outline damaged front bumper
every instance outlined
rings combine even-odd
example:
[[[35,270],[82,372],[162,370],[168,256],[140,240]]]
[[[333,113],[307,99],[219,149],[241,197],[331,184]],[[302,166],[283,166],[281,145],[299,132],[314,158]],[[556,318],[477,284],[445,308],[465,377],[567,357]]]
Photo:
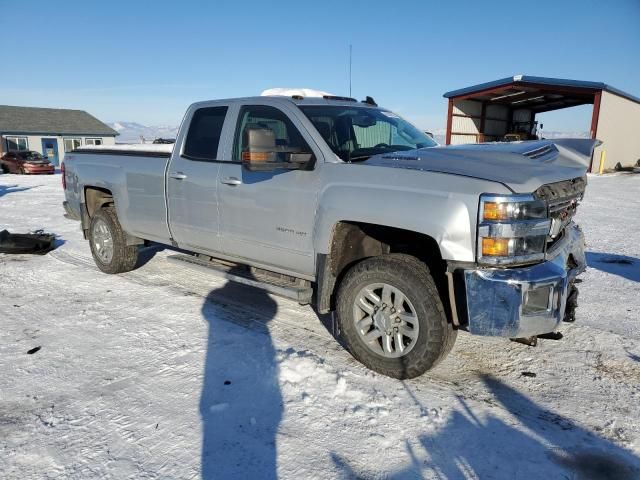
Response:
[[[565,229],[563,236],[548,252],[544,262],[533,266],[510,268],[468,269],[463,272],[465,286],[468,329],[472,334],[488,336],[517,337],[528,337],[553,332],[564,317],[568,298],[573,292],[572,284],[578,274],[582,273],[586,267],[584,248],[584,237],[579,227],[572,222]]]

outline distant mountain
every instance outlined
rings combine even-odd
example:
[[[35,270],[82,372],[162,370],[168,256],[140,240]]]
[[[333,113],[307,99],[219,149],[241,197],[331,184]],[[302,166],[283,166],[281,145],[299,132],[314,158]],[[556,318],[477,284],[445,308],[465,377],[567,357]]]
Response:
[[[163,125],[149,126],[134,122],[120,121],[107,124],[112,128],[119,132],[119,136],[115,138],[117,143],[139,143],[146,142],[150,143],[157,138],[176,138],[178,127],[176,126]],[[590,138],[589,132],[581,131],[567,132],[569,131],[551,131],[543,130],[542,135],[545,139],[566,138]],[[432,132],[436,141],[442,145],[445,145],[445,129],[434,129]]]
[[[165,125],[149,126],[134,122],[119,121],[107,124],[120,134],[116,137],[116,143],[136,143],[151,142],[157,138],[176,138],[178,127]]]
[[[576,131],[572,132],[564,131],[551,131],[543,130],[541,136],[546,139],[565,138],[590,138],[590,133],[587,131]]]
[[[551,140],[555,139],[564,138],[590,138],[590,133],[585,131],[552,131],[542,130],[542,138]],[[437,129],[432,131],[434,139],[440,144],[443,145],[446,143],[446,129]]]

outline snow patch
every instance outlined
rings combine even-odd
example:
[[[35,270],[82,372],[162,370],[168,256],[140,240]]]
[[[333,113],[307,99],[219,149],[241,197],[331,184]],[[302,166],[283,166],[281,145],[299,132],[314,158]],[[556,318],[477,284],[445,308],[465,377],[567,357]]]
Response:
[[[172,153],[174,144],[134,144],[132,145],[86,145],[79,148],[75,151],[88,151],[92,150],[107,151],[112,151],[116,152],[121,151],[138,151],[143,152],[166,153]]]
[[[290,97],[295,96],[321,98],[325,96],[334,96],[333,94],[323,91],[307,88],[272,88],[264,90],[261,94],[261,96],[286,96]]]
[[[229,408],[229,404],[227,403],[219,403],[221,404],[216,404],[212,405],[209,407],[209,411],[213,413],[218,413],[224,411]]]

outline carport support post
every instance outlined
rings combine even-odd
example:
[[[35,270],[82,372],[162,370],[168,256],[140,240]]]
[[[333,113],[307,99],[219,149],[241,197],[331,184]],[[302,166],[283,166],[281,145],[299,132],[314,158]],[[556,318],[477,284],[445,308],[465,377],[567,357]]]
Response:
[[[478,143],[484,143],[485,139],[485,128],[486,106],[486,102],[482,102],[481,107],[481,114],[479,132]]]
[[[449,97],[448,104],[447,124],[446,131],[446,137],[445,144],[450,146],[451,142],[452,119],[453,111],[453,99]]]
[[[594,99],[592,115],[590,134],[591,139],[596,139],[601,99],[602,91],[597,91],[594,95]],[[592,172],[593,162],[593,154],[589,165],[588,172]]]

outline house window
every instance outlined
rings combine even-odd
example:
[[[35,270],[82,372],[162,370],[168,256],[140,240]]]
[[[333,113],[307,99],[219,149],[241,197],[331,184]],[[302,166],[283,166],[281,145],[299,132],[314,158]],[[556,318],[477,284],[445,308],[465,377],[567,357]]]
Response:
[[[88,145],[102,145],[103,143],[101,138],[86,138],[85,140],[85,144]]]
[[[28,141],[27,137],[6,137],[7,147],[7,151],[23,151],[28,150]]]
[[[80,147],[82,143],[80,138],[65,138],[64,141],[64,148],[65,152],[70,152],[74,150],[75,149]]]

